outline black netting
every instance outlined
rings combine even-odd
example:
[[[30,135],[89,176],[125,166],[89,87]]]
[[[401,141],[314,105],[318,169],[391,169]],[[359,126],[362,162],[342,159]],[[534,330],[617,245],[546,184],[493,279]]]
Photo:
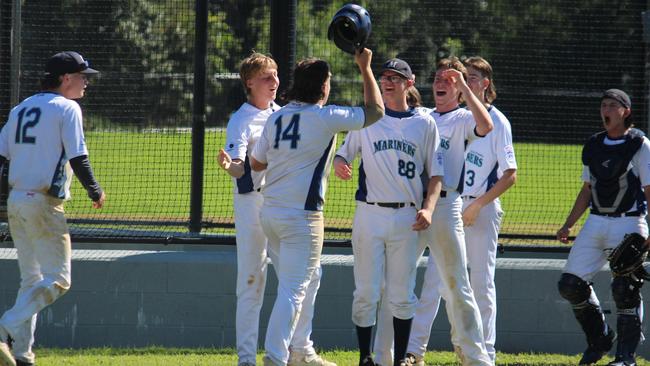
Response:
[[[615,87],[626,90],[632,98],[634,124],[647,131],[646,53],[641,16],[647,5],[645,1],[493,1],[479,0],[431,1],[361,1],[370,13],[374,24],[369,46],[374,52],[374,70],[387,58],[400,57],[411,63],[425,106],[432,106],[429,76],[438,58],[453,55],[461,58],[480,54],[492,63],[499,95],[495,103],[511,121],[519,167],[517,185],[504,195],[503,237],[533,237],[553,235],[569,211],[580,186],[580,149],[584,139],[601,128],[598,99],[604,89]],[[74,183],[74,200],[66,205],[72,227],[79,236],[137,237],[189,237],[190,199],[195,19],[195,0],[136,1],[132,0],[52,0],[23,2],[20,12],[20,80],[11,80],[12,47],[12,3],[3,0],[0,11],[0,116],[5,119],[10,105],[11,86],[18,82],[20,99],[35,93],[44,59],[60,50],[78,50],[103,74],[88,87],[87,97],[81,100],[91,160],[108,197],[105,209],[94,211],[79,184]],[[229,115],[246,99],[238,77],[238,62],[252,51],[270,52],[271,18],[270,1],[209,1],[204,189],[202,235],[232,236],[232,181],[216,166],[215,157],[222,144]],[[362,103],[360,77],[351,56],[339,51],[327,38],[328,21],[344,1],[297,1],[296,60],[312,55],[330,61],[333,72],[331,103],[354,105]],[[354,184],[331,177],[325,212],[329,239],[349,239],[354,206]]]

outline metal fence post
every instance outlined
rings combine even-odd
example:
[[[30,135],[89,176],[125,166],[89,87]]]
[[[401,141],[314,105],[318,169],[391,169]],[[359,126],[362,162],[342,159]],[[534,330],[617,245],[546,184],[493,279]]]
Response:
[[[292,77],[292,69],[295,61],[296,45],[296,24],[297,0],[271,0],[271,22],[270,36],[271,38],[270,51],[278,65],[278,71],[280,82],[278,93],[279,96],[287,89],[290,84]]]
[[[190,202],[190,215],[189,230],[193,233],[197,233],[201,232],[202,216],[204,163],[206,110],[205,105],[206,83],[207,45],[207,34],[208,4],[207,0],[196,0],[195,23],[194,86],[193,111],[192,140],[192,164]]]

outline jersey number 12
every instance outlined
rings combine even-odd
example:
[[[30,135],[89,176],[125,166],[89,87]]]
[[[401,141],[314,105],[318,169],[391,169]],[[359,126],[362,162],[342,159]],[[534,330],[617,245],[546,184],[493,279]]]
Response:
[[[18,114],[18,120],[16,128],[15,143],[19,144],[21,143],[34,144],[36,141],[36,137],[27,135],[28,129],[33,127],[39,122],[41,114],[40,108],[32,108],[27,111],[24,107]]]

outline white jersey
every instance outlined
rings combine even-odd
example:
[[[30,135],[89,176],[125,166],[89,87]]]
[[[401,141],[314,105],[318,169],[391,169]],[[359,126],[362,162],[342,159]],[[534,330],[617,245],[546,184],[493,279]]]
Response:
[[[234,193],[244,194],[261,188],[264,184],[264,179],[265,171],[257,172],[251,170],[249,160],[249,156],[256,142],[262,133],[265,124],[269,116],[275,111],[279,110],[279,106],[273,102],[269,108],[262,110],[246,102],[235,112],[231,116],[227,126],[226,139],[224,150],[230,155],[232,159],[239,159],[244,162],[244,175],[239,178],[232,178],[234,185]]]
[[[317,211],[322,211],[337,133],[348,130],[359,129],[363,127],[365,116],[362,108],[358,107],[323,106],[296,102],[292,102],[271,115],[267,121],[261,136],[254,148],[252,156],[261,163],[268,164],[266,171],[266,183],[262,191],[264,196],[265,205]]]
[[[435,122],[426,109],[417,108],[404,112],[397,112],[386,109],[386,115],[374,124],[361,130],[349,132],[343,144],[336,153],[350,163],[360,154],[361,160],[359,171],[359,188],[356,195],[357,200],[367,202],[386,202],[415,203],[419,209],[423,199],[423,186],[420,177],[425,173],[427,178],[443,175],[442,156],[438,151],[440,140]]]
[[[73,173],[68,161],[73,158],[88,154],[83,132],[81,108],[78,103],[53,92],[42,92],[29,97],[12,109],[7,122],[0,133],[0,154],[10,160],[9,184],[13,189],[37,191],[62,199],[70,198],[69,190]]]
[[[459,107],[451,111],[440,113],[435,109],[430,113],[434,118],[437,125],[441,140],[440,145],[440,151],[443,155],[444,171],[443,184],[442,191],[457,191],[461,193],[463,188],[464,155],[466,142],[470,142],[479,137],[475,133],[476,124],[472,112],[466,109]]]
[[[507,118],[494,106],[490,106],[488,110],[494,124],[494,128],[486,137],[476,139],[467,145],[465,152],[465,167],[463,195],[479,197],[490,189],[503,174],[504,171],[510,169],[517,169],[515,154],[512,141],[512,137],[511,126]]]

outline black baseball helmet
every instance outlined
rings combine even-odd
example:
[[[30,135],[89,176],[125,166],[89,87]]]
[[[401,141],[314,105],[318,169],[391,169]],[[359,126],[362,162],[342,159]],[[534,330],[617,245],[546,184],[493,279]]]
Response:
[[[356,4],[346,4],[335,14],[328,28],[328,39],[333,41],[337,47],[347,53],[354,54],[357,49],[362,49],[365,45],[371,33],[371,21],[370,16],[366,9]]]

